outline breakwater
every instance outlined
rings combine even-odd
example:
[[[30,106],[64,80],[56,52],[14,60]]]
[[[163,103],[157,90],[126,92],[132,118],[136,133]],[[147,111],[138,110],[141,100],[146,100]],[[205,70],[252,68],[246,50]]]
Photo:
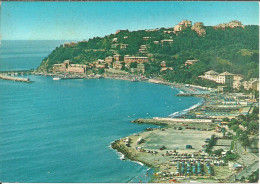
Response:
[[[31,82],[29,78],[22,78],[10,76],[4,75],[0,75],[0,79],[9,80],[21,82],[27,82],[27,83]]]

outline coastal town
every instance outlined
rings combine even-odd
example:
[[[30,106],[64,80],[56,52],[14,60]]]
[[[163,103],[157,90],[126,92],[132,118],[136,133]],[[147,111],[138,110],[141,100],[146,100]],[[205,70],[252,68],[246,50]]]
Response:
[[[169,60],[155,58],[149,51],[151,45],[164,48],[174,43],[174,39],[170,34],[179,35],[186,29],[192,29],[200,38],[208,34],[202,22],[193,23],[188,20],[183,20],[172,28],[161,31],[164,36],[160,41],[150,36],[143,36],[141,40],[150,44],[139,44],[137,54],[121,54],[116,51],[125,51],[131,44],[119,42],[120,39],[127,40],[129,36],[116,37],[126,30],[117,30],[109,41],[109,54],[104,55],[89,62],[75,62],[75,59],[63,59],[47,67],[49,59],[44,60],[41,66],[36,70],[30,71],[30,75],[50,76],[53,80],[78,79],[99,79],[104,78],[124,80],[135,82],[147,82],[171,87],[179,90],[178,97],[197,97],[203,99],[202,103],[181,112],[176,112],[166,117],[159,117],[134,119],[131,123],[152,125],[156,126],[146,128],[143,132],[139,132],[116,140],[111,144],[112,148],[123,154],[122,160],[128,159],[143,163],[155,170],[150,182],[168,183],[173,182],[197,182],[210,183],[223,182],[227,183],[238,182],[252,182],[259,170],[259,159],[258,155],[259,141],[259,78],[244,75],[221,69],[216,70],[212,67],[195,77],[196,84],[171,81],[164,76],[179,73],[180,70],[186,71],[204,62],[194,56],[188,59],[178,60],[178,66],[171,65]],[[24,72],[10,72],[1,72],[0,79],[24,82],[31,82],[29,78],[16,78]],[[232,21],[214,26],[214,30],[220,30],[240,28],[245,29],[244,25],[239,21]],[[85,44],[89,41],[81,41],[61,44],[60,49],[68,49],[76,47],[81,44]],[[88,49],[83,52],[108,52],[104,49]],[[155,32],[160,29],[151,29],[144,32]],[[173,64],[177,56],[171,57]],[[155,72],[150,67],[156,68]],[[207,85],[199,85],[200,82]],[[248,55],[253,54],[246,51]]]

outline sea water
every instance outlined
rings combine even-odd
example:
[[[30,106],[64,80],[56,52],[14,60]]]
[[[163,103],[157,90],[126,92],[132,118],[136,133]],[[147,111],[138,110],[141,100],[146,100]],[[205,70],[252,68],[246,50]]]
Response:
[[[156,116],[168,117],[172,113],[186,109],[200,102],[202,99],[191,97],[175,97],[178,91],[167,86],[153,84],[141,82],[135,82],[106,79],[77,79],[53,81],[51,77],[25,75],[34,82],[26,83],[0,80],[0,182],[7,182],[121,182],[148,182],[152,171],[147,167],[129,160],[121,161],[117,152],[110,148],[110,142],[137,132],[141,132],[152,125],[144,125],[132,124],[131,121],[137,118],[150,118]],[[39,65],[44,55],[39,58],[33,54],[32,58],[33,66]],[[32,65],[28,65],[26,57],[18,61],[28,67],[22,69],[30,69]],[[32,48],[37,54],[37,47]],[[5,67],[11,69],[11,65]],[[1,67],[3,64],[0,59]]]

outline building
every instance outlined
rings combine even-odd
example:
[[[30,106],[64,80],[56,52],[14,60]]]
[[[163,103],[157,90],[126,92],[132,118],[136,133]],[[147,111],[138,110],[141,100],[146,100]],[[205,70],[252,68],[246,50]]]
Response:
[[[141,72],[144,73],[145,71],[145,65],[143,63],[139,63],[138,65],[137,63],[137,72]]]
[[[127,63],[136,63],[134,62],[139,63],[144,63],[149,61],[148,58],[149,57],[141,57],[133,56],[125,55],[124,58],[124,62]]]
[[[166,62],[164,61],[162,61],[160,65],[162,67],[166,67]]]
[[[154,44],[159,44],[159,41],[153,41]]]
[[[77,43],[76,42],[72,42],[68,43],[67,42],[63,44],[63,47],[73,47],[77,45]]]
[[[252,89],[256,91],[259,91],[259,81],[252,81],[251,85],[252,83]]]
[[[114,33],[117,34],[121,32],[128,32],[128,30],[118,30]]]
[[[175,34],[177,32],[179,32],[185,29],[186,28],[191,26],[192,24],[192,22],[188,20],[184,20],[179,23],[177,24],[179,25],[174,26],[174,30]]]
[[[120,47],[120,49],[126,49],[128,45],[129,44],[121,44]]]
[[[217,80],[217,76],[218,78],[219,73],[212,70],[205,72],[204,75],[199,76],[199,78],[206,79],[207,80],[211,80],[216,82]]]
[[[224,72],[220,74],[219,74],[217,78],[217,81],[216,82],[221,84],[225,84],[227,87],[233,87],[233,76],[235,75],[228,72]]]
[[[234,75],[233,78],[233,88],[236,89],[240,89],[242,85],[242,81],[244,76],[240,75]]]
[[[76,64],[70,64],[69,66],[68,64],[67,72],[70,73],[81,73],[82,74],[86,72],[86,65]]]
[[[150,37],[143,37],[144,40],[148,40],[152,38]]]
[[[194,25],[190,28],[193,30],[197,32],[200,36],[205,34],[206,32],[204,28],[204,24],[201,22],[198,22],[194,23]]]
[[[246,81],[242,82],[242,84],[245,90],[250,90],[251,89],[257,91],[259,91],[259,79],[257,78],[252,78],[248,81]]]
[[[105,62],[108,63],[112,63],[114,60],[114,58],[110,56],[109,56],[105,58]]]
[[[197,62],[199,61],[197,60],[188,60],[185,62],[185,66],[190,65],[192,65],[196,63]]]
[[[145,45],[141,45],[139,51],[139,53],[146,54],[147,52],[147,46]]]
[[[173,41],[173,39],[164,39],[166,40],[161,40],[161,42],[162,44],[167,43],[172,43]]]
[[[173,68],[171,67],[162,67],[160,71],[160,72],[167,71],[173,71]]]
[[[98,68],[106,68],[106,64],[96,64],[95,67]]]
[[[232,22],[219,24],[213,28],[217,29],[220,28],[224,29],[228,27],[231,28],[241,27],[244,28],[244,26],[240,21],[234,20],[236,21],[230,21]]]
[[[118,40],[118,38],[114,38],[113,37],[112,42],[117,42]]]
[[[54,64],[53,67],[53,72],[56,73],[82,73],[82,74],[86,72],[87,65],[86,67],[86,65],[78,64],[70,64],[70,61],[69,60],[65,60],[63,63],[59,64]]]
[[[120,55],[114,55],[114,60],[116,61],[120,61],[121,57]]]
[[[113,62],[113,68],[116,69],[120,69],[121,70],[123,66],[120,61],[117,61]]]

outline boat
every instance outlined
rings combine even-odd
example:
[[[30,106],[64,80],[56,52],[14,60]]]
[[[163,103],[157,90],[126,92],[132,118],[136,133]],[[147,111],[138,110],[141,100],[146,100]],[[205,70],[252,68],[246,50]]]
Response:
[[[56,77],[54,77],[53,80],[60,80],[62,78]]]

